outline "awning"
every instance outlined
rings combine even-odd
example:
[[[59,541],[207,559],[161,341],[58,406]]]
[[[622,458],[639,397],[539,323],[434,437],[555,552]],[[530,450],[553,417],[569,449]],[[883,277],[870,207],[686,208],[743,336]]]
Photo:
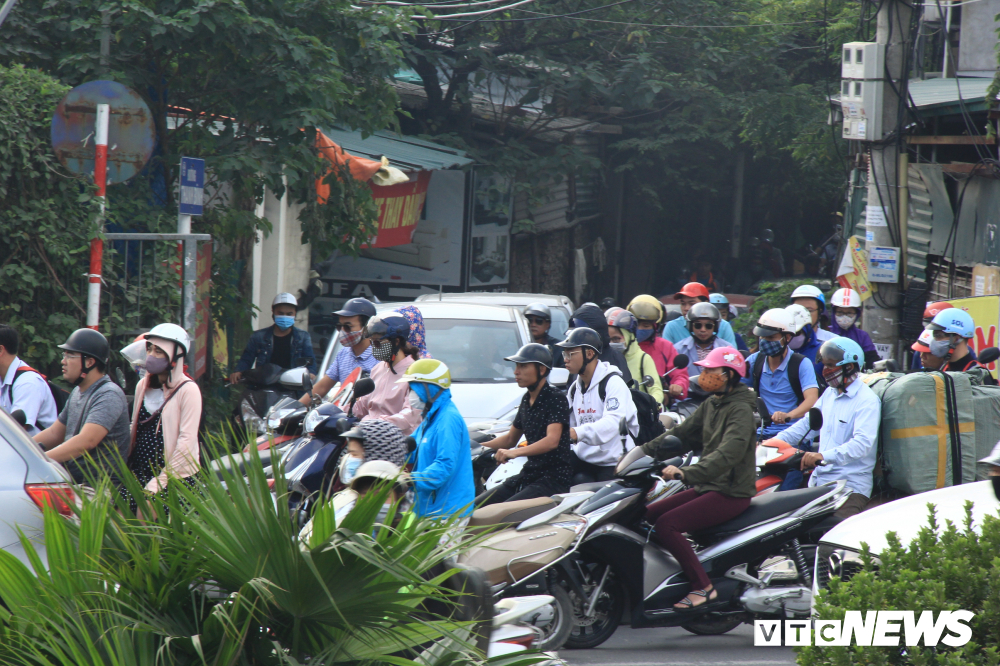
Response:
[[[985,99],[987,90],[992,82],[992,78],[932,78],[923,80],[911,80],[908,85],[909,92],[915,105],[923,115],[943,115],[960,114],[963,108],[969,112],[988,110]]]
[[[379,131],[363,139],[361,131],[352,131],[335,128],[323,129],[322,132],[349,153],[377,161],[383,156],[387,157],[392,165],[404,171],[432,171],[472,165],[473,161],[464,151],[438,144],[386,131]]]

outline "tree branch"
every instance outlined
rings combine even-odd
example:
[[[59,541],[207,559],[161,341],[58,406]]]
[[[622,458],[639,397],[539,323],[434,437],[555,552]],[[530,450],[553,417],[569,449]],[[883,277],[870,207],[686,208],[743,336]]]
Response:
[[[70,300],[77,309],[86,317],[87,312],[68,291],[60,280],[45,253],[43,247],[38,239],[33,238],[31,241],[32,246],[47,268],[54,281]]]

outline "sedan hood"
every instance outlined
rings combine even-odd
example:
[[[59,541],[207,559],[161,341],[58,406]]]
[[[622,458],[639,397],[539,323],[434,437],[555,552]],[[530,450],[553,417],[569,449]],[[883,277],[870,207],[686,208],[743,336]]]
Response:
[[[452,399],[467,424],[471,424],[498,419],[508,413],[517,406],[525,393],[525,389],[521,388],[514,382],[495,382],[490,384],[480,383],[453,383],[451,387]]]
[[[970,501],[974,502],[973,511],[974,528],[980,529],[985,515],[996,515],[1000,504],[994,494],[990,480],[939,489],[899,499],[865,511],[842,522],[822,537],[821,542],[860,552],[862,542],[867,543],[872,553],[876,555],[888,547],[887,532],[895,532],[904,546],[909,544],[927,523],[928,513],[928,502],[936,506],[936,519],[940,529],[944,527],[945,521],[949,520],[961,528],[965,519],[965,502]]]

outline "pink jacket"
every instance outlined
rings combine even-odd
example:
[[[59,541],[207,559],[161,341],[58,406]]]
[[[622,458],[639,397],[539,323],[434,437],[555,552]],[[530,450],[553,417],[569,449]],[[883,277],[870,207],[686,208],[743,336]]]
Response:
[[[421,422],[421,413],[412,411],[407,396],[409,388],[407,383],[398,383],[407,369],[414,361],[408,356],[401,361],[394,363],[395,375],[389,368],[388,363],[380,362],[372,370],[370,375],[375,384],[375,389],[371,394],[359,398],[354,407],[354,415],[368,419],[380,419],[394,424],[406,435],[412,434]]]
[[[171,381],[180,388],[164,389],[164,402],[158,427],[163,433],[165,467],[161,473],[146,485],[146,490],[154,493],[166,488],[168,477],[185,478],[193,475],[199,471],[199,450],[198,429],[202,412],[202,396],[198,386],[193,380],[181,385],[176,379]],[[130,453],[135,445],[139,413],[150,378],[148,374],[139,383],[136,388],[132,419]],[[179,392],[175,397],[169,398],[175,390]]]
[[[649,340],[639,343],[640,349],[651,356],[658,372],[661,377],[669,372],[668,380],[670,384],[679,385],[682,389],[681,399],[687,398],[690,380],[687,371],[674,371],[673,360],[677,353],[676,349],[670,341],[658,336],[655,336]],[[691,359],[692,363],[697,359]]]

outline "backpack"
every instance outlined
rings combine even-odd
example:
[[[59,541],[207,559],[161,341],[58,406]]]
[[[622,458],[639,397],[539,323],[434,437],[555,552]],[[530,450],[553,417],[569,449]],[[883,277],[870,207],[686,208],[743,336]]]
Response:
[[[33,372],[39,375],[44,379],[55,402],[57,414],[61,413],[69,397],[69,393],[63,389],[55,385],[42,373],[28,366],[21,366],[15,370],[15,375],[10,385],[8,385],[8,398],[9,402],[13,407],[13,387],[19,377],[28,372]]]
[[[805,358],[803,355],[793,352],[788,362],[787,371],[789,382],[797,400],[797,404],[801,404],[804,398],[799,375],[799,368],[802,362]],[[758,353],[753,366],[753,389],[759,397],[760,391],[759,387],[765,361],[767,357],[763,353]]]
[[[638,435],[633,438],[636,446],[641,446],[667,430],[659,419],[659,405],[651,395],[633,388],[629,388],[633,402],[637,410],[637,416],[639,427]],[[606,397],[606,384],[614,374],[608,374],[598,383],[598,394],[603,404]],[[568,395],[570,402],[574,399],[577,384],[575,381],[570,387]]]

